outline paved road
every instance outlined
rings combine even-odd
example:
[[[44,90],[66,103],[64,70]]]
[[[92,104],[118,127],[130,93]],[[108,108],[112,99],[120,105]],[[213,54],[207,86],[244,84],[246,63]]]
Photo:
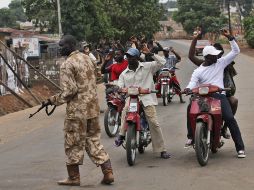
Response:
[[[182,189],[195,190],[203,189],[210,190],[215,190],[219,189],[228,190],[252,190],[254,187],[254,149],[254,136],[253,127],[254,119],[253,115],[254,111],[254,87],[253,83],[254,63],[254,59],[244,55],[240,55],[236,60],[236,67],[238,74],[236,79],[237,91],[236,95],[239,99],[239,109],[236,117],[239,123],[246,146],[247,158],[241,160],[236,158],[236,153],[233,145],[232,140],[227,140],[225,146],[216,154],[212,155],[206,167],[200,167],[196,160],[195,154],[193,149],[187,150],[183,148],[186,138],[186,124],[185,114],[187,104],[180,104],[177,96],[168,107],[162,107],[162,100],[157,108],[159,120],[162,127],[167,147],[172,154],[172,158],[168,160],[163,160],[153,153],[150,146],[143,155],[138,155],[135,167],[129,167],[126,161],[125,152],[122,148],[115,148],[113,145],[113,139],[109,139],[102,129],[102,141],[111,158],[114,169],[115,179],[115,184],[111,186],[103,186],[99,184],[102,176],[100,168],[95,167],[86,156],[85,163],[81,168],[81,173],[82,187],[62,187],[56,185],[56,181],[66,176],[66,170],[64,162],[63,137],[62,131],[64,114],[64,106],[58,108],[54,115],[49,117],[42,113],[29,120],[27,115],[37,109],[34,108],[8,115],[0,118],[0,190],[61,190],[92,189],[135,190],[147,189],[148,190],[156,189],[161,190],[184,190]],[[161,44],[165,46],[172,46],[182,55],[182,60],[178,67],[182,69],[176,73],[183,87],[186,86],[191,75],[192,71],[195,67],[186,58],[189,46],[189,41],[165,41]],[[105,104],[103,101],[103,88],[99,87],[101,105],[105,108]],[[103,115],[100,118],[102,123]]]

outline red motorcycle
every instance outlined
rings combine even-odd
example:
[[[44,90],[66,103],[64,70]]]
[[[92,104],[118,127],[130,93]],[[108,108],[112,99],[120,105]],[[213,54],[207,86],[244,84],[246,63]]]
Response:
[[[168,103],[172,101],[174,95],[178,93],[176,92],[180,90],[176,88],[176,83],[178,83],[176,80],[175,69],[179,69],[175,67],[170,67],[172,68],[163,68],[160,73],[158,77],[158,81],[156,85],[156,90],[158,90],[157,97],[162,97],[164,106],[168,105]]]
[[[140,154],[144,153],[145,149],[151,142],[151,136],[148,123],[146,119],[142,104],[142,103],[139,98],[139,95],[146,94],[155,93],[158,91],[152,91],[148,89],[143,89],[139,87],[131,87],[127,88],[124,88],[120,91],[129,95],[129,107],[127,113],[126,112],[125,124],[124,126],[127,134],[126,135],[125,150],[126,148],[127,161],[130,166],[132,166],[135,164],[136,154],[136,150],[137,148]]]
[[[222,89],[216,86],[212,85],[207,85],[205,84],[191,90],[191,93],[187,94],[188,96],[189,94],[193,95],[191,105],[190,112],[189,114],[192,131],[194,138],[194,142],[195,142],[194,146],[198,162],[201,166],[205,166],[208,162],[209,156],[210,149],[212,153],[216,153],[218,149],[222,147],[224,143],[221,139],[221,129],[223,124],[221,108],[221,101],[210,96],[211,94],[231,90],[228,88]]]
[[[104,125],[106,133],[109,137],[115,137],[117,134],[119,130],[119,128],[121,124],[121,115],[123,108],[125,105],[125,99],[122,95],[118,93],[118,87],[114,85],[107,85],[106,88],[106,98],[108,107],[105,112],[104,119]]]

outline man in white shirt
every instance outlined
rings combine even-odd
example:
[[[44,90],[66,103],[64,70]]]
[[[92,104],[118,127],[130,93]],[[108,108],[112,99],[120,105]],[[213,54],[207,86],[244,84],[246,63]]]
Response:
[[[224,35],[228,38],[232,49],[227,55],[218,59],[218,55],[222,52],[221,51],[212,46],[206,46],[203,51],[203,55],[205,59],[204,63],[200,65],[197,69],[195,69],[192,75],[191,80],[185,90],[187,92],[192,89],[202,84],[208,84],[215,85],[221,88],[224,88],[223,76],[225,67],[231,63],[240,52],[239,48],[233,37],[224,30]],[[226,94],[220,94],[216,93],[211,96],[221,101],[222,115],[223,118],[230,130],[233,140],[235,144],[236,150],[238,153],[238,158],[244,158],[246,157],[244,149],[244,145],[238,125],[235,119],[230,105],[225,95]]]
[[[156,61],[148,62],[139,62],[140,52],[135,48],[130,48],[126,54],[128,62],[128,68],[122,72],[119,78],[118,85],[120,88],[134,86],[138,86],[144,88],[148,88],[151,90],[155,90],[155,86],[153,80],[153,74],[163,67],[166,62],[166,60],[158,55],[154,55],[153,58]],[[156,94],[147,94],[139,97],[142,102],[144,107],[144,111],[149,124],[149,127],[151,134],[153,150],[156,153],[160,153],[161,158],[167,159],[170,158],[170,154],[166,150],[162,133],[161,129],[158,122],[157,115],[155,107],[158,103]],[[125,107],[122,112],[121,125],[120,134],[116,142],[116,146],[120,146],[122,144],[125,137],[125,131],[124,126],[125,118],[128,106],[129,105],[125,105]]]

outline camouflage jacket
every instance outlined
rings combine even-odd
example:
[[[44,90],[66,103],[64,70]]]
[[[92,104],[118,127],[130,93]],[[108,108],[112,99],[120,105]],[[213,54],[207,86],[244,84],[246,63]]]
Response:
[[[65,62],[61,65],[60,70],[60,85],[63,90],[60,94],[55,95],[50,98],[51,102],[55,105],[59,105],[67,103],[66,112],[68,118],[83,118],[90,119],[99,116],[99,108],[97,92],[96,80],[95,71],[95,67],[90,58],[86,55],[77,51],[73,51],[68,57]]]

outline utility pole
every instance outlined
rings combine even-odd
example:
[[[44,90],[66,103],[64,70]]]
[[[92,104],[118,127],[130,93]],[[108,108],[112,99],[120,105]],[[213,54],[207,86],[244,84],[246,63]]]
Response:
[[[231,19],[230,6],[230,0],[228,0],[227,6],[228,12],[228,21],[229,31],[232,36],[232,30],[231,23]]]
[[[61,37],[63,33],[62,32],[61,17],[61,11],[60,4],[60,0],[57,0],[57,5],[58,19],[59,33],[59,37]]]

